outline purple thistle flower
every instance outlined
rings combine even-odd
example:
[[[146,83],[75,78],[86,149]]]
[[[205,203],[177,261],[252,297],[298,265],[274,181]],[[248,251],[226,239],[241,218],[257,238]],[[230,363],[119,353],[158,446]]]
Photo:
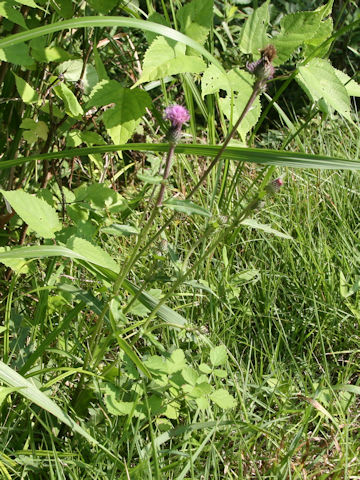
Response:
[[[262,80],[269,80],[273,78],[275,71],[275,69],[271,63],[267,61],[264,57],[263,57],[258,60],[253,62],[247,62],[246,67],[247,69],[250,73],[255,75],[257,79]]]
[[[190,119],[190,115],[187,109],[180,105],[175,105],[177,104],[170,106],[165,109],[165,117],[166,119],[171,121],[172,127],[179,129],[180,129],[182,125]]]

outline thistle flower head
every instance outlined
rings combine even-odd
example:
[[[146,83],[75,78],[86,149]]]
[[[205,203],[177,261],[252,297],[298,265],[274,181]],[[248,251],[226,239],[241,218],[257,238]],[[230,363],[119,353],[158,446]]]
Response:
[[[280,177],[279,177],[268,183],[268,184],[265,188],[266,192],[270,194],[274,194],[278,193],[280,189],[284,183],[283,179]]]
[[[175,105],[177,104],[170,106],[165,109],[165,117],[166,119],[171,121],[172,127],[177,128],[181,128],[182,125],[190,119],[190,115],[187,109],[180,105]]]
[[[257,79],[265,83],[268,80],[272,79],[276,70],[272,64],[272,61],[276,55],[276,48],[272,45],[267,45],[264,49],[260,50],[261,56],[259,60],[252,62],[248,62],[246,65],[247,70],[251,73],[255,75]]]

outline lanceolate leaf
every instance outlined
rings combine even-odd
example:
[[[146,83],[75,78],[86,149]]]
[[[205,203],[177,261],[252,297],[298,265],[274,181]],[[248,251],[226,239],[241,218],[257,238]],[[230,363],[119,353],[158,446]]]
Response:
[[[260,56],[259,50],[267,44],[269,39],[266,34],[266,30],[269,22],[269,0],[267,0],[262,6],[254,10],[254,11],[247,19],[241,31],[239,47],[242,52],[248,54],[252,54],[258,57]]]
[[[19,189],[19,190],[8,191],[0,190],[3,195],[23,221],[28,224],[30,230],[35,231],[38,236],[45,238],[54,238],[55,232],[61,229],[61,224],[59,221],[56,211],[48,203],[41,199],[27,193]]]
[[[98,442],[90,435],[51,399],[41,391],[32,383],[19,374],[0,360],[0,380],[12,387],[17,389],[20,394],[43,409],[49,412],[59,419],[59,420],[67,425],[75,432],[80,434],[91,443],[98,445]]]
[[[355,160],[349,160],[337,157],[331,157],[323,155],[307,154],[303,153],[256,148],[246,148],[234,146],[229,146],[221,156],[232,160],[266,165],[283,166],[298,168],[307,168],[341,170],[360,170],[360,162]],[[0,170],[23,164],[32,161],[50,159],[72,158],[85,155],[129,150],[147,152],[158,152],[163,153],[168,151],[169,145],[165,143],[158,144],[146,143],[110,145],[71,149],[62,151],[17,158],[12,160],[5,160],[0,162]],[[204,157],[215,157],[222,146],[216,145],[178,144],[174,152],[188,155],[192,155]]]

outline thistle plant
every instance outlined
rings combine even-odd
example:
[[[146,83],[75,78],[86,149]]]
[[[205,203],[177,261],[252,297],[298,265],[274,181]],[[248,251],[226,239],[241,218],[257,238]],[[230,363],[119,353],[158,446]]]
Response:
[[[167,154],[163,176],[163,180],[161,185],[160,190],[156,203],[156,207],[161,207],[164,195],[166,181],[170,173],[171,164],[176,145],[179,141],[181,137],[181,133],[182,125],[187,122],[190,118],[189,113],[186,108],[180,105],[174,105],[170,106],[165,109],[165,119],[170,120],[171,124],[168,130],[166,137],[169,143],[169,149]]]

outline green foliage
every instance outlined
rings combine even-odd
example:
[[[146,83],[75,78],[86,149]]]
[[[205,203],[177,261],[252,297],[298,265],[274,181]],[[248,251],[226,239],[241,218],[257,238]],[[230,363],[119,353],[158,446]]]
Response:
[[[185,49],[183,45],[177,44],[173,46],[163,37],[159,37],[154,40],[144,56],[141,78],[134,84],[137,86],[143,83],[161,79],[171,75],[182,73],[199,73],[205,70],[205,63],[199,57],[185,54]]]
[[[264,47],[270,42],[266,32],[269,24],[269,4],[270,0],[267,0],[258,8],[254,10],[252,14],[248,16],[241,30],[239,41],[239,48],[243,53],[252,54],[256,57],[259,57],[259,50]]]
[[[353,427],[360,388],[356,383],[356,358],[358,350],[359,291],[357,237],[359,219],[357,203],[359,160],[357,116],[349,98],[360,94],[355,64],[357,13],[352,1],[340,12],[331,1],[311,11],[314,3],[228,1],[160,2],[1,0],[0,53],[1,124],[0,135],[1,212],[0,217],[0,413],[2,424],[0,440],[0,471],[4,478],[47,478],[96,479],[121,478],[243,478],[352,477],[359,472],[358,452],[359,442]],[[249,65],[268,43],[277,46],[276,70],[270,82],[250,73]],[[182,126],[177,147],[167,143],[170,122],[163,110],[174,103],[187,107],[191,119]]]
[[[328,106],[336,110],[346,118],[351,119],[350,110],[350,100],[349,95],[343,84],[339,79],[334,68],[326,60],[318,59],[313,59],[306,65],[299,67],[299,74],[296,78],[299,83],[308,95],[312,101],[316,102],[322,99],[325,101]]]
[[[15,191],[8,191],[0,190],[2,194],[22,220],[28,225],[31,230],[41,237],[46,238],[55,238],[55,232],[61,229],[61,224],[59,221],[56,211],[45,201],[27,193],[19,189]]]

